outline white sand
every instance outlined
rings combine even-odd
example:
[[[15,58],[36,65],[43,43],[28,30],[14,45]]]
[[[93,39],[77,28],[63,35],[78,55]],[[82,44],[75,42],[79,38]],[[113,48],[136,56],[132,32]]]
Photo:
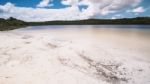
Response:
[[[63,30],[48,30],[37,30],[31,31],[17,30],[2,32],[0,32],[0,84],[150,84],[150,40],[149,36],[145,35],[145,33],[139,32],[131,32],[120,30],[122,31],[116,30],[99,30],[89,29],[73,30],[69,29]]]

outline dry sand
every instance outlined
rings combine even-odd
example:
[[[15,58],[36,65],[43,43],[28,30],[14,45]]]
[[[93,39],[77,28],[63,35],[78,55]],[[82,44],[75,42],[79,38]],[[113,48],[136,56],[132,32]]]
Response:
[[[0,84],[150,84],[150,38],[149,31],[139,31],[111,29],[93,29],[87,28],[89,29],[65,29],[51,30],[47,29],[39,30],[26,30],[22,29],[10,31],[0,32]]]

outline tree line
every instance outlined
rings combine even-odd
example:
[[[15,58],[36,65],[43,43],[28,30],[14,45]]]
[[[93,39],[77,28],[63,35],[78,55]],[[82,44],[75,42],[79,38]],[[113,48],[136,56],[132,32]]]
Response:
[[[118,25],[124,24],[122,25],[126,24],[125,25],[139,24],[150,25],[150,17],[142,17],[130,18],[114,19],[93,19],[81,20],[65,21],[53,21],[37,22],[27,22],[20,20],[19,20],[15,18],[11,17],[7,19],[4,19],[0,18],[0,29],[1,31],[6,30],[10,30],[22,27],[29,26],[44,25],[104,25],[102,24],[111,25],[116,25],[120,24]]]

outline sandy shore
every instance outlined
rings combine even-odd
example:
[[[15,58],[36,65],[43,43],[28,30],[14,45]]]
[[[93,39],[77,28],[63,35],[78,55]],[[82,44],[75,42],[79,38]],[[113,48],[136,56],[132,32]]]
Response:
[[[19,30],[8,31],[4,32],[0,32],[0,84],[150,84],[150,40],[148,36],[141,32],[137,33],[125,31],[120,32],[119,30],[96,30],[92,29],[82,30],[50,30],[33,30],[29,31]]]

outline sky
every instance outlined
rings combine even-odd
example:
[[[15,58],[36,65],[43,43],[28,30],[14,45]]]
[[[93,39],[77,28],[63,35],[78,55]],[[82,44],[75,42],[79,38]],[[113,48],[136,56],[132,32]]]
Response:
[[[141,17],[150,16],[150,0],[0,0],[0,18],[7,18],[12,17],[29,22],[49,21],[58,20],[74,20],[93,19],[111,19],[124,18],[128,18]]]

